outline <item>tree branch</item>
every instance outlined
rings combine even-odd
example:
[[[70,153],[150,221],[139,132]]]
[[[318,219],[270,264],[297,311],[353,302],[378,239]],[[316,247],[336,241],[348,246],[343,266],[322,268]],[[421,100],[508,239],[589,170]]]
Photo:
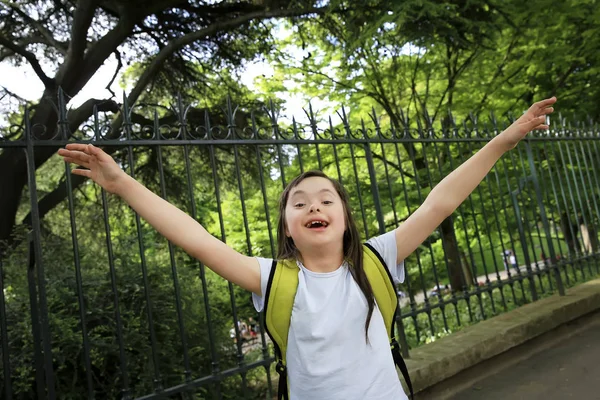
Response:
[[[85,55],[83,62],[74,59],[66,61],[60,69],[56,76],[56,80],[61,84],[65,93],[71,96],[75,96],[96,72],[109,56],[129,35],[135,25],[135,21],[126,17],[122,17],[115,27],[91,46]],[[70,75],[77,68],[76,79],[70,79],[64,80],[63,78]]]
[[[118,73],[123,66],[122,59],[119,51],[117,49],[114,53],[118,63],[113,76],[110,81],[107,85],[106,88],[112,95],[112,96],[116,96],[114,92],[112,91],[111,87],[115,80],[118,74]]]
[[[321,14],[327,11],[327,7],[321,8],[268,10],[253,12],[247,14],[233,19],[215,23],[201,30],[185,35],[170,42],[159,52],[153,61],[141,76],[136,85],[130,94],[128,99],[131,103],[135,102],[149,82],[169,56],[182,47],[189,44],[221,31],[227,31],[241,26],[250,21],[270,18],[298,16],[308,14]]]
[[[266,10],[251,12],[236,18],[214,23],[207,27],[198,31],[187,34],[170,42],[159,52],[151,63],[144,71],[138,80],[135,86],[128,96],[127,100],[131,105],[136,101],[151,81],[153,77],[157,74],[167,58],[182,47],[218,32],[230,30],[237,28],[253,20],[260,20],[272,18],[289,17],[299,16],[309,14],[322,14],[328,11],[329,7],[322,7],[320,8],[294,9],[286,9]],[[114,133],[122,122],[122,113],[112,123]]]
[[[81,0],[77,2],[74,14],[72,25],[71,40],[69,48],[67,52],[68,58],[72,63],[82,59],[87,45],[87,33],[93,19],[96,7],[95,6],[95,0]]]
[[[50,31],[38,21],[30,16],[19,8],[14,4],[9,4],[9,7],[23,18],[28,24],[32,26],[46,39],[45,43],[57,49],[62,55],[66,55],[67,51],[66,44],[56,40]]]
[[[30,64],[37,75],[45,86],[47,88],[54,86],[54,80],[50,78],[46,75],[34,54],[21,47],[7,39],[4,35],[0,35],[0,44],[13,51],[14,53],[19,54],[25,58]]]

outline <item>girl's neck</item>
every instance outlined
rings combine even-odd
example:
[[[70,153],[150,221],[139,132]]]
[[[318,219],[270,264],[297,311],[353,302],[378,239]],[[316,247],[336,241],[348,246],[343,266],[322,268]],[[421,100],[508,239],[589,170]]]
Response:
[[[343,253],[339,252],[320,252],[310,251],[310,252],[299,253],[299,258],[305,268],[311,271],[319,273],[326,273],[335,271],[341,266],[344,260]]]

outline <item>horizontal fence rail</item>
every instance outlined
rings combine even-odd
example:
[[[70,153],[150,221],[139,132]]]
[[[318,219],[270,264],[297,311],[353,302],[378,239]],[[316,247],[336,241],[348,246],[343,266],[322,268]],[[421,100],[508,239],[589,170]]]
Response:
[[[506,127],[492,116],[482,124],[473,115],[460,125],[450,116],[440,125],[424,118],[413,122],[403,117],[399,127],[373,112],[360,121],[342,110],[332,118],[321,119],[309,107],[303,122],[282,120],[273,104],[256,113],[235,107],[228,100],[221,111],[192,108],[178,98],[172,109],[128,105],[125,99],[118,122],[95,109],[90,119],[74,124],[60,92],[51,125],[31,108],[25,110],[20,124],[0,126],[0,162],[12,160],[14,179],[2,187],[3,204],[17,202],[13,217],[17,222],[0,248],[0,286],[1,392],[6,399],[36,398],[175,398],[180,399],[271,398],[274,390],[272,347],[248,293],[228,283],[164,239],[122,201],[71,171],[54,152],[70,142],[93,143],[108,152],[126,172],[200,222],[210,233],[244,255],[275,257],[278,198],[286,184],[303,171],[319,168],[342,183],[350,195],[354,215],[364,240],[394,229],[414,213],[434,186]],[[398,286],[400,309],[397,321],[403,354],[410,358],[410,349],[435,340],[466,326],[557,292],[599,274],[598,227],[600,222],[599,131],[592,123],[571,126],[561,120],[548,132],[535,132],[504,156],[465,202],[405,262],[406,280]]]

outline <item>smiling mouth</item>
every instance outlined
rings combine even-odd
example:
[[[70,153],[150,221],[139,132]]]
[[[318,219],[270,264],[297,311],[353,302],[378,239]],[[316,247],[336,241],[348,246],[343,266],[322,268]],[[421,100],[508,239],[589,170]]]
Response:
[[[309,222],[305,226],[308,228],[323,228],[328,226],[328,223],[324,221],[317,220]]]

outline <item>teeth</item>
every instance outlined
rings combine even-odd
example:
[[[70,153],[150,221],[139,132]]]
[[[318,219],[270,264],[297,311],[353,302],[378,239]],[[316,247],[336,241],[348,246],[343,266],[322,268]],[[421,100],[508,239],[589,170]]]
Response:
[[[324,227],[327,227],[328,225],[328,223],[324,221],[314,220],[316,221],[312,221],[306,224],[306,227],[309,228],[314,225],[316,224],[320,224]]]

